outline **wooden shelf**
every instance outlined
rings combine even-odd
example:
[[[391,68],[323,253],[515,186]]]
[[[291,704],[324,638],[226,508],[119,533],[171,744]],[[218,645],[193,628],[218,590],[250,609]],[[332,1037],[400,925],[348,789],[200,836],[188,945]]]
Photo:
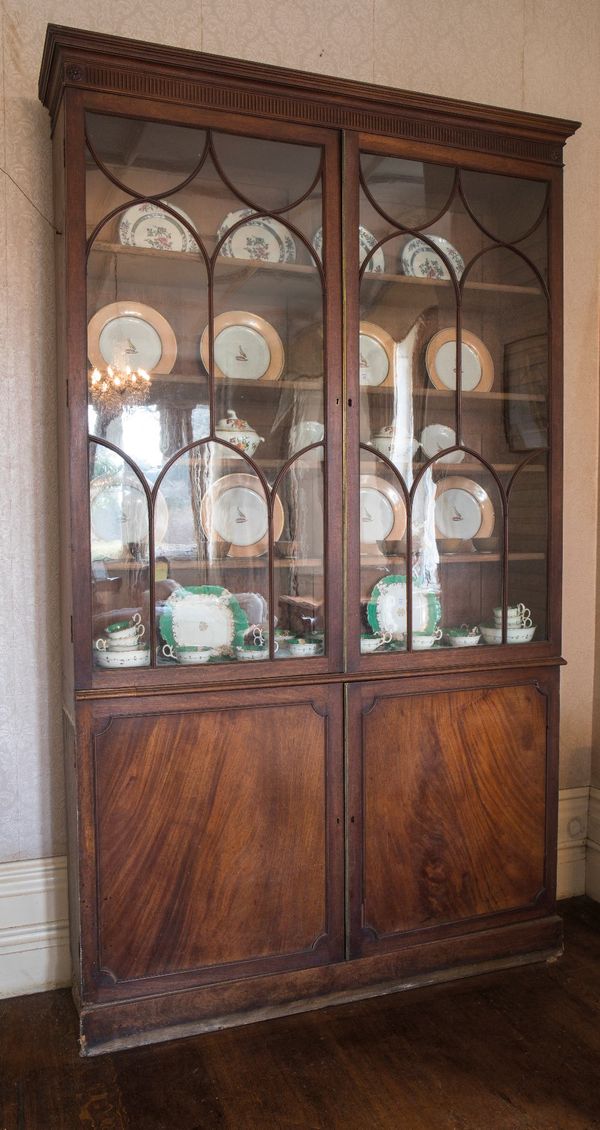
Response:
[[[219,255],[217,271],[219,278],[238,275],[239,282],[250,278],[257,272],[272,272],[290,275],[320,277],[316,265],[296,263],[274,263],[261,260],[238,259]],[[204,264],[203,256],[198,253],[172,251],[130,246],[96,239],[91,252],[109,255],[117,255],[125,260],[145,259],[163,263],[173,263],[179,266],[187,264]],[[361,283],[371,285],[384,284],[398,284],[415,287],[452,287],[451,281],[410,276],[386,272],[368,272],[363,275]],[[525,285],[472,281],[465,284],[464,291],[478,291],[484,293],[544,297],[540,288]]]
[[[489,392],[463,391],[461,395],[463,400],[472,401],[510,401],[537,402],[544,403],[547,399],[545,395],[496,392]],[[439,390],[430,386],[425,388],[412,389],[412,398],[421,398],[425,397],[435,399],[439,398],[449,400],[455,398],[455,393],[451,391]],[[369,395],[395,395],[397,389],[392,385],[387,386],[361,386],[360,392]]]
[[[443,287],[454,289],[450,279],[436,279],[408,276],[401,274],[385,272],[367,272],[362,276],[361,285],[365,284],[390,283],[426,287]],[[541,288],[523,285],[473,281],[465,283],[464,290],[534,296],[545,298]]]
[[[474,551],[464,553],[446,554],[439,555],[440,564],[461,564],[482,565],[501,562],[503,556],[498,553],[479,553]],[[379,568],[391,565],[401,565],[404,569],[407,561],[404,556],[382,556],[361,555],[360,559],[361,567],[375,567]],[[513,552],[508,555],[509,562],[528,561],[544,561],[546,557],[545,553],[523,552]]]

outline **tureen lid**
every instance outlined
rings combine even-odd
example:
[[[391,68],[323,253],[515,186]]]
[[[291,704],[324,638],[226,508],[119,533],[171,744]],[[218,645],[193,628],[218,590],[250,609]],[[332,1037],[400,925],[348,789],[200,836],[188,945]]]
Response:
[[[226,417],[221,418],[216,425],[217,429],[238,432],[243,431],[256,434],[255,429],[245,420],[238,417],[234,409],[228,409]]]

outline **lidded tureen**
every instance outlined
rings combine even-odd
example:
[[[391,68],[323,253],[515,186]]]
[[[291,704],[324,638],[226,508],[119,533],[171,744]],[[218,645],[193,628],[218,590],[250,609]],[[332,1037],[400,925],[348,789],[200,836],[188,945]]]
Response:
[[[224,440],[229,443],[248,456],[252,457],[259,444],[264,441],[247,421],[238,417],[234,409],[228,409],[226,417],[221,418],[217,423],[215,433],[217,439]]]

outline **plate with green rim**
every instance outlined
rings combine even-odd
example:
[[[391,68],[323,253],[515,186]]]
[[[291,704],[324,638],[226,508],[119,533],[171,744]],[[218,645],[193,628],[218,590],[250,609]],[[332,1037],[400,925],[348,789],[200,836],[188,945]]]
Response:
[[[248,619],[235,597],[226,589],[221,586],[188,586],[173,593],[165,603],[165,607],[159,618],[160,634],[171,647],[208,647],[223,655],[233,652],[235,647],[242,646],[245,632],[249,629]]]
[[[390,575],[380,579],[373,588],[367,605],[367,616],[369,624],[374,632],[390,633],[394,636],[405,635],[407,630],[407,622],[406,575]],[[441,607],[437,594],[423,589],[413,580],[413,633],[431,634],[435,631],[441,617]]]

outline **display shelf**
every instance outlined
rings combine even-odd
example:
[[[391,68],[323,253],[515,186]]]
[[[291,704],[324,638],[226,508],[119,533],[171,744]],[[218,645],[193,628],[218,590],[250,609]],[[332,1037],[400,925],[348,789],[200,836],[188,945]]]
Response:
[[[474,402],[499,401],[515,401],[544,403],[547,399],[545,395],[520,393],[462,391],[461,396],[464,401]],[[456,393],[450,390],[446,391],[437,389],[432,386],[421,388],[416,388],[411,391],[412,398],[427,398],[448,400],[455,399]],[[383,396],[397,395],[394,385],[388,386],[361,386],[361,393],[365,392],[370,396],[385,395]]]
[[[504,559],[500,553],[480,553],[476,551],[470,551],[466,553],[442,554],[438,557],[440,564],[458,564],[483,565],[500,562]],[[378,568],[394,565],[406,566],[406,558],[402,556],[374,556],[361,554],[360,561],[361,567]],[[508,556],[508,562],[529,561],[545,561],[547,556],[543,553],[525,552],[511,552]]]
[[[383,283],[427,287],[453,289],[452,280],[425,278],[387,272],[365,272],[361,279],[361,285]],[[468,281],[464,284],[463,291],[473,291],[490,292],[494,294],[505,294],[542,297],[544,296],[542,288],[515,284],[475,281]]]

